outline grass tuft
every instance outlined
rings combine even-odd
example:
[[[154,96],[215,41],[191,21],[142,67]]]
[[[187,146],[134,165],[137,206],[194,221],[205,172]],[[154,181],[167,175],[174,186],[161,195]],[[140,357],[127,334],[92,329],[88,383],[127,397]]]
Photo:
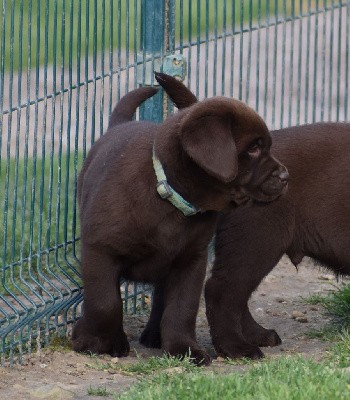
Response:
[[[70,339],[66,336],[60,335],[55,335],[57,336],[53,336],[50,340],[50,343],[49,348],[53,350],[62,351],[71,351],[72,349],[72,344]]]
[[[98,360],[93,364],[88,364],[87,366],[93,369],[104,370],[112,370],[129,375],[150,375],[162,371],[171,374],[175,372],[189,372],[198,371],[199,367],[193,364],[190,357],[186,357],[180,360],[179,358],[168,355],[165,355],[161,357],[152,357],[145,359],[139,357],[137,362],[129,364],[105,362],[101,362]]]
[[[337,338],[338,338],[339,334],[339,330],[333,326],[328,325],[320,329],[313,329],[308,332],[305,333],[305,336],[310,339],[319,339],[325,341],[332,341]]]
[[[326,297],[323,304],[327,311],[331,316],[334,322],[343,329],[350,329],[350,285],[346,285],[345,287],[340,290],[333,293]]]
[[[91,385],[87,392],[88,395],[93,396],[107,397],[111,395],[112,395],[112,393],[108,391],[107,391],[106,387],[101,387],[103,386],[97,387],[91,387]]]
[[[308,304],[313,305],[321,305],[325,308],[326,312],[332,319],[332,326],[324,328],[326,329],[318,332],[320,336],[317,336],[317,331],[308,334],[315,335],[314,337],[326,336],[333,332],[340,331],[346,329],[350,329],[350,285],[346,285],[340,289],[330,293],[326,295],[322,295],[316,294],[309,297],[303,300]]]
[[[306,304],[313,305],[323,305],[326,296],[324,295],[317,294],[313,294],[308,297],[303,299],[303,300]]]
[[[335,343],[328,355],[329,359],[337,366],[341,368],[346,368],[350,367],[350,330],[344,329],[339,333],[337,338],[335,338]]]
[[[249,358],[243,357],[244,358],[235,359],[225,358],[224,363],[227,365],[245,365],[249,366],[257,363],[258,362],[262,361],[264,359],[258,360],[254,360]]]

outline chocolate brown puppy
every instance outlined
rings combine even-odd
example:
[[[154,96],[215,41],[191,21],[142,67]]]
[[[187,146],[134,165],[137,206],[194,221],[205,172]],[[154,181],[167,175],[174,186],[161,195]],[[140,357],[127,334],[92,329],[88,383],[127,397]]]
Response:
[[[231,185],[229,190],[234,199],[234,203],[241,206],[252,199],[264,203],[274,200],[286,189],[288,176],[288,172],[274,159],[269,155],[270,142],[266,127],[263,128],[264,134],[256,138],[256,113],[248,113],[244,112],[236,115],[231,124],[231,130],[237,150],[237,174]],[[163,281],[159,280],[155,286],[153,306],[149,322],[140,339],[141,343],[149,347],[160,347],[164,342],[164,330],[162,326],[167,307],[165,303],[166,296],[164,292],[166,287]],[[182,84],[175,79],[163,74],[157,74],[157,80],[166,90],[176,105],[180,108],[193,104],[190,108],[197,107],[201,104],[209,105],[209,101],[213,102],[214,98],[198,104],[196,97]],[[218,127],[216,123],[208,126],[208,122],[203,120],[204,124],[202,129],[211,129],[216,136]],[[201,118],[213,115],[213,109],[210,105]],[[218,157],[224,162],[224,153],[218,152]],[[234,104],[243,104],[234,100],[228,100]],[[212,151],[212,145],[208,143],[208,151]],[[180,117],[188,108],[179,112]],[[220,97],[220,108],[224,105]],[[207,261],[203,259],[203,264]],[[253,351],[257,351],[254,346]],[[222,206],[221,210],[226,209]]]
[[[262,328],[252,317],[248,308],[248,300],[263,278],[272,270],[285,252],[296,267],[306,255],[311,257],[338,275],[350,275],[350,204],[348,200],[350,193],[350,175],[348,167],[350,163],[350,123],[319,123],[309,125],[283,129],[271,132],[272,142],[271,152],[287,167],[290,174],[289,192],[274,202],[263,206],[256,201],[248,207],[235,209],[219,217],[215,248],[216,256],[211,278],[207,281],[205,291],[207,312],[213,343],[218,354],[232,358],[245,356],[255,358],[263,355],[257,346],[272,346],[280,344],[281,340],[274,330]],[[175,83],[169,84],[166,89],[176,104],[181,108],[194,104],[197,100],[185,87],[177,88]]]
[[[81,263],[84,288],[84,304],[83,315],[74,328],[72,337],[74,350],[96,353],[108,353],[114,356],[126,356],[129,351],[129,344],[123,328],[122,303],[119,286],[120,278],[153,283],[162,288],[163,297],[162,301],[163,311],[159,325],[161,333],[161,346],[169,354],[181,356],[190,353],[196,363],[209,363],[210,357],[196,342],[195,323],[206,267],[207,247],[215,229],[219,211],[230,209],[245,201],[248,196],[267,201],[277,198],[286,188],[286,168],[269,155],[271,139],[263,120],[252,110],[242,103],[234,100],[220,97],[197,103],[172,116],[161,124],[132,121],[133,112],[144,100],[157,92],[155,88],[140,88],[126,95],[116,107],[111,116],[108,131],[92,147],[84,163],[78,182],[78,196],[81,226]],[[157,78],[167,79],[167,75],[161,74]]]

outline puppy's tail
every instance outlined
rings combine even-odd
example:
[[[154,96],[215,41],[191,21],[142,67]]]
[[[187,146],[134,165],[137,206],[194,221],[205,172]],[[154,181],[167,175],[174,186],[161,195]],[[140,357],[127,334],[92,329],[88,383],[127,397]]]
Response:
[[[125,95],[119,102],[114,109],[110,117],[109,122],[109,128],[116,125],[129,121],[131,121],[133,116],[137,109],[143,102],[157,93],[159,89],[152,87],[142,87],[134,90]]]
[[[166,74],[158,72],[155,72],[155,78],[157,81],[163,88],[178,109],[182,109],[190,106],[198,101],[195,95],[183,84],[175,78]]]

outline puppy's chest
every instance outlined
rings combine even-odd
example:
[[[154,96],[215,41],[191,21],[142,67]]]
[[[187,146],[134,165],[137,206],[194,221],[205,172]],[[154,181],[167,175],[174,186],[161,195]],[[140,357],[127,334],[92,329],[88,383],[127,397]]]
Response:
[[[158,225],[148,229],[140,230],[140,235],[135,242],[135,251],[140,254],[142,258],[147,258],[147,253],[150,257],[155,253],[161,254],[166,258],[171,259],[175,257],[189,246],[195,246],[205,242],[213,229],[213,224],[193,223],[177,223],[160,222]]]
[[[174,267],[176,260],[183,256],[184,254],[189,255],[205,249],[213,234],[215,226],[215,219],[209,219],[204,222],[197,218],[197,221],[186,222],[182,221],[178,224],[174,223],[160,223],[151,229],[146,229],[140,237],[134,243],[128,256],[124,257],[124,264],[123,273],[124,277],[134,280],[151,282],[160,279],[169,272],[170,268]]]

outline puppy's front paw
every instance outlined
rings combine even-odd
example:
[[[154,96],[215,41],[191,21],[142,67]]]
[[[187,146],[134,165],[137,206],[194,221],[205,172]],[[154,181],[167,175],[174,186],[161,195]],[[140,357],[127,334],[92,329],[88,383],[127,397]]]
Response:
[[[113,357],[124,357],[128,356],[130,350],[130,346],[126,335],[124,332],[119,333],[112,343],[112,350],[109,354]]]
[[[109,354],[113,357],[126,357],[129,353],[130,347],[126,336],[123,331],[116,335],[112,335],[100,334],[102,335],[91,334],[85,326],[82,320],[79,320],[73,329],[72,338],[73,349],[78,352],[88,352],[94,354]]]
[[[214,346],[217,353],[220,356],[227,358],[235,359],[240,358],[247,358],[255,360],[263,358],[264,356],[263,352],[259,348],[258,346],[247,344],[235,344],[231,343],[226,345],[224,344]]]
[[[140,337],[139,342],[143,345],[148,348],[161,348],[161,335],[159,331],[154,331],[146,327],[142,333]]]
[[[179,357],[181,359],[188,357],[190,358],[191,362],[198,366],[205,366],[210,364],[212,360],[208,353],[200,347],[195,343],[190,345],[183,343],[173,343],[169,346],[165,346],[163,347],[166,352],[173,356]]]
[[[198,366],[205,366],[210,365],[212,360],[210,356],[207,352],[200,348],[193,348],[191,349],[190,350],[190,358],[193,363]]]
[[[266,329],[264,333],[259,335],[259,337],[255,340],[251,342],[255,344],[262,347],[273,347],[282,344],[282,340],[281,339],[275,330],[271,329]]]

